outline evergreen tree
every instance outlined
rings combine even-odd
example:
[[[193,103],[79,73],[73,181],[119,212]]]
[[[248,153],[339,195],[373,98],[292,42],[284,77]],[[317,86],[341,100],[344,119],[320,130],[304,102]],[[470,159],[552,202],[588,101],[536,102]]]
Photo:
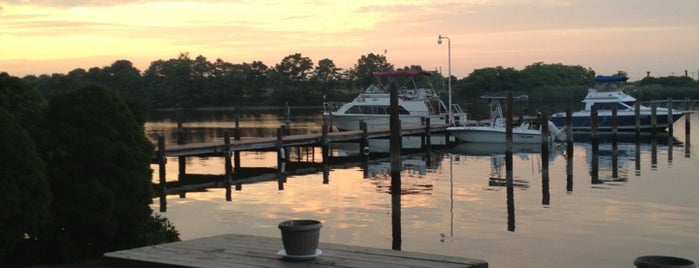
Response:
[[[53,196],[53,230],[51,239],[54,249],[63,251],[58,253],[60,258],[97,256],[107,251],[142,245],[142,232],[151,218],[150,204],[152,200],[151,171],[149,166],[154,146],[146,139],[143,128],[134,117],[123,100],[114,92],[104,87],[92,85],[80,89],[61,93],[51,100],[47,108],[45,129],[47,139],[42,142]]]
[[[0,267],[5,260],[25,238],[34,239],[37,232],[43,226],[49,213],[49,207],[50,197],[49,188],[46,178],[46,170],[44,164],[36,153],[34,143],[27,133],[10,113],[0,106],[0,147],[2,151],[0,155],[0,207],[2,211],[0,215]]]

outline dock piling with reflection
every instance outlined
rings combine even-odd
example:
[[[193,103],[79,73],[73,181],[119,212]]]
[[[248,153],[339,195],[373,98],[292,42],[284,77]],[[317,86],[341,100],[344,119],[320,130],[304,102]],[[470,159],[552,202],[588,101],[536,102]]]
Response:
[[[226,188],[226,199],[230,200],[230,189],[234,184],[239,192],[242,187],[240,179],[250,182],[274,179],[279,181],[281,190],[288,174],[287,169],[290,164],[290,153],[293,148],[298,148],[297,152],[300,156],[300,149],[320,147],[322,152],[322,162],[327,163],[331,160],[332,156],[329,150],[329,143],[360,142],[360,155],[366,161],[370,153],[369,139],[386,138],[390,136],[391,129],[368,129],[365,122],[360,131],[330,132],[330,125],[324,124],[319,134],[284,135],[289,129],[284,125],[277,129],[276,138],[264,137],[245,139],[239,139],[239,125],[233,130],[234,140],[230,139],[230,131],[225,131],[224,142],[192,143],[187,144],[185,140],[186,132],[179,121],[176,144],[166,148],[164,139],[161,135],[151,163],[159,165],[159,182],[155,187],[156,191],[161,198],[161,209],[166,209],[165,197],[169,193],[179,193],[181,198],[185,198],[185,192],[190,189],[196,189],[222,186]],[[187,174],[186,165],[186,157],[225,157],[225,173],[221,175],[209,174]],[[268,173],[273,169],[267,168],[243,168],[241,164],[240,151],[275,151],[277,155],[277,161],[276,176]],[[446,132],[447,125],[427,125],[422,126],[398,128],[399,136],[422,136]],[[175,182],[167,182],[165,174],[166,157],[177,157],[179,173]],[[302,160],[299,155],[299,162],[306,161],[310,162],[298,163],[300,167],[316,167],[320,170],[320,164],[316,163],[314,158]],[[424,143],[430,144],[430,137],[422,137]],[[422,148],[430,148],[423,144]]]

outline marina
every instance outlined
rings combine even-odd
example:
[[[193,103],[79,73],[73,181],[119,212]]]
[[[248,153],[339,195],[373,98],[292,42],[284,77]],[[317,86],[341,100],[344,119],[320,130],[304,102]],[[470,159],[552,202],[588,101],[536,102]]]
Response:
[[[490,179],[498,176],[492,163],[502,163],[500,175],[505,178],[506,165],[500,161],[503,152],[486,146],[478,148],[436,148],[428,152],[405,153],[401,157],[402,194],[400,204],[400,251],[482,259],[493,267],[549,267],[630,266],[637,256],[656,254],[675,256],[696,260],[698,212],[696,206],[699,183],[695,178],[697,147],[690,141],[699,139],[694,132],[686,132],[685,124],[675,124],[674,134],[662,133],[654,137],[644,133],[638,144],[633,133],[619,135],[617,156],[612,153],[611,133],[600,133],[597,158],[593,157],[591,133],[576,133],[573,154],[567,155],[565,146],[554,147],[545,158],[536,147],[521,146],[514,154],[512,165],[515,184],[512,191]],[[384,249],[393,249],[395,237],[393,226],[390,187],[390,159],[378,152],[378,146],[373,146],[367,161],[348,162],[344,165],[333,165],[328,170],[287,176],[282,188],[274,181],[246,184],[232,192],[230,201],[225,200],[226,192],[222,185],[168,199],[168,210],[162,214],[172,220],[184,241],[227,234],[244,234],[267,237],[278,237],[277,223],[284,219],[309,218],[322,220],[321,242]],[[210,122],[202,121],[190,130],[190,139],[223,143],[223,130],[218,119]],[[187,173],[223,173],[223,157],[187,157]],[[245,167],[276,168],[277,152],[244,151],[240,154]],[[249,133],[274,133],[283,120],[279,115],[269,123],[242,119],[243,137],[255,135]],[[332,155],[361,155],[360,146],[342,143],[329,147]],[[323,122],[321,117],[300,115],[291,119],[293,126],[305,126],[307,122]],[[291,127],[293,134],[320,132],[317,123],[308,123],[308,127]],[[155,137],[164,133],[160,123],[146,124],[148,137]],[[167,181],[177,181],[177,165],[168,164]],[[177,129],[173,121],[166,129]],[[691,117],[692,123],[696,125],[697,117]],[[178,157],[168,157],[173,164]],[[158,211],[157,200],[152,207]],[[255,124],[262,128],[253,131]],[[168,140],[169,147],[176,141]]]

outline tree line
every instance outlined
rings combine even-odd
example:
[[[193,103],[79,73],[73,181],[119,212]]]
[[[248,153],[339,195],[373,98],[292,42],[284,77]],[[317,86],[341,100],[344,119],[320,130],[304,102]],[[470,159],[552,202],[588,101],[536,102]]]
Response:
[[[354,66],[348,69],[338,68],[331,59],[325,58],[316,62],[298,53],[284,57],[279,63],[269,66],[259,61],[233,64],[219,59],[211,61],[200,55],[194,58],[187,53],[182,53],[176,58],[153,61],[145,71],[139,71],[129,60],[119,60],[106,67],[93,67],[88,70],[76,69],[66,74],[58,74],[23,77],[24,81],[31,85],[48,98],[63,90],[90,83],[97,83],[118,91],[136,109],[144,110],[162,108],[222,107],[239,106],[279,106],[287,103],[294,106],[320,106],[324,100],[333,101],[349,101],[375,81],[372,72],[398,70],[424,70],[419,64],[397,68],[387,60],[385,55],[370,53],[359,58]],[[550,64],[539,62],[527,66],[521,70],[499,66],[476,69],[466,77],[460,78],[453,77],[446,78],[434,71],[431,82],[440,95],[445,96],[447,91],[447,79],[451,79],[454,102],[463,105],[476,102],[481,95],[502,91],[514,91],[528,94],[530,99],[542,102],[580,101],[585,96],[587,88],[594,84],[595,71],[578,65]],[[639,98],[698,98],[698,82],[688,77],[647,77],[632,84],[640,88],[637,92]],[[622,70],[618,75],[626,75]]]
[[[31,265],[53,263],[71,263],[97,258],[106,252],[179,240],[179,233],[166,218],[153,213],[150,207],[153,197],[151,161],[154,147],[145,136],[143,119],[138,119],[117,92],[95,83],[57,92],[48,100],[21,79],[0,72],[0,195],[0,266]]]

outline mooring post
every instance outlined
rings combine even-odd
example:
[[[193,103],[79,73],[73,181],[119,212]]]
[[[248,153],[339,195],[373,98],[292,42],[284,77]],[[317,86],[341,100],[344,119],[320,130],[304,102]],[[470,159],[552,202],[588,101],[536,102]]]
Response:
[[[550,137],[548,122],[548,115],[544,112],[542,112],[541,119],[540,129],[541,133],[541,146],[542,156],[544,153],[548,156],[549,145],[551,144],[552,140]]]
[[[637,100],[635,102],[635,119],[636,141],[640,141],[640,127],[641,123],[640,108],[640,102],[641,101]]]
[[[572,110],[571,108],[567,108],[566,111],[566,139],[567,141],[572,143],[573,139],[573,131],[572,114]]]
[[[224,147],[225,147],[224,151],[225,167],[225,183],[226,197],[226,201],[232,201],[231,195],[231,191],[232,175],[233,172],[231,164],[231,156],[232,150],[230,142],[230,133],[227,129],[224,133]]]
[[[618,176],[618,137],[617,133],[618,129],[618,120],[617,116],[618,111],[615,105],[612,109],[611,119],[612,141],[612,177],[616,179]]]
[[[672,98],[668,98],[668,102],[667,107],[668,110],[667,119],[668,124],[667,129],[669,136],[672,136],[673,134],[673,103]]]
[[[287,153],[284,147],[283,146],[283,127],[277,129],[277,153],[278,155],[277,159],[278,165],[278,170],[280,174],[279,179],[280,183],[282,184],[280,190],[283,190],[283,185],[286,181],[286,175],[285,177],[286,172],[285,170],[286,166],[286,162],[288,157]]]
[[[393,240],[392,247],[393,250],[401,250],[402,244],[401,211],[401,201],[402,185],[400,173],[402,167],[401,158],[402,143],[401,132],[401,122],[399,117],[398,104],[398,89],[396,83],[394,82],[390,84],[390,115],[389,119],[390,133],[390,143],[391,171],[391,181],[392,231]]]
[[[158,149],[157,160],[159,167],[159,182],[160,194],[159,198],[160,204],[160,212],[167,212],[166,190],[167,192],[166,179],[166,166],[165,147],[164,136],[158,136]]]
[[[691,113],[690,112],[686,112],[684,113],[685,121],[685,135],[688,136],[690,135],[691,126],[690,123],[690,117]]]
[[[634,161],[635,163],[635,174],[636,176],[640,176],[641,174],[641,161],[639,161],[641,158],[641,151],[640,140],[638,140],[636,141],[635,150],[635,157],[636,161]]]
[[[611,117],[611,123],[610,121],[611,127],[611,132],[613,140],[616,140],[618,132],[618,109],[615,105],[613,108],[612,106]]]
[[[420,144],[422,149],[424,149],[426,145],[426,135],[425,137],[426,131],[420,136],[421,138],[421,142]],[[420,125],[424,127],[425,125],[425,123],[426,117],[421,117],[420,120]]]
[[[541,153],[542,175],[542,205],[546,206],[550,205],[549,177],[549,147],[553,139],[549,136],[548,121],[549,121],[547,113],[542,110],[541,123],[540,125],[542,142],[541,147]]]
[[[431,145],[431,121],[429,117],[425,118],[425,149],[428,150],[430,149]]]
[[[515,231],[515,214],[513,190],[514,189],[513,178],[513,116],[512,112],[513,94],[508,92],[506,102],[506,153],[505,157],[506,175],[507,206],[508,218],[508,231],[513,232]]]
[[[184,156],[178,156],[178,181],[182,183],[185,179],[186,175],[186,157]],[[181,145],[185,144],[184,133],[181,123],[178,123],[177,138],[177,145]],[[186,192],[182,191],[179,195],[180,198],[185,198],[186,196]]]
[[[569,192],[569,193],[573,191],[573,163],[574,145],[572,140],[568,140],[567,142],[566,140],[566,191]]]
[[[322,156],[322,162],[324,163],[328,163],[326,162],[329,158],[329,147],[328,142],[329,126],[327,122],[325,122],[322,126],[321,148]]]
[[[513,121],[512,112],[512,107],[513,97],[512,93],[508,93],[507,95],[506,104],[506,109],[505,113],[506,119],[506,153],[507,153],[511,154],[513,150],[513,124],[512,119]]]
[[[686,112],[684,113],[685,121],[685,146],[684,144],[685,152],[685,158],[690,158],[691,154],[691,148],[690,129],[690,117],[691,113],[690,112]]]
[[[599,122],[598,113],[598,109],[597,105],[592,105],[591,112],[591,136],[593,140],[599,139],[598,138]]]
[[[360,131],[361,129],[362,133],[360,144],[360,149],[359,147],[360,152],[364,157],[368,157],[369,153],[370,155],[370,150],[368,136],[368,127],[367,123],[363,120],[359,121],[360,127]]]
[[[652,134],[651,141],[651,170],[657,170],[657,166],[658,160],[657,162],[658,157],[657,148],[657,141],[656,136]]]
[[[591,184],[595,185],[600,183],[599,178],[599,140],[597,137],[593,137],[592,142],[591,168]]]
[[[656,137],[657,131],[657,102],[652,102],[651,107],[651,135],[652,137]]]

